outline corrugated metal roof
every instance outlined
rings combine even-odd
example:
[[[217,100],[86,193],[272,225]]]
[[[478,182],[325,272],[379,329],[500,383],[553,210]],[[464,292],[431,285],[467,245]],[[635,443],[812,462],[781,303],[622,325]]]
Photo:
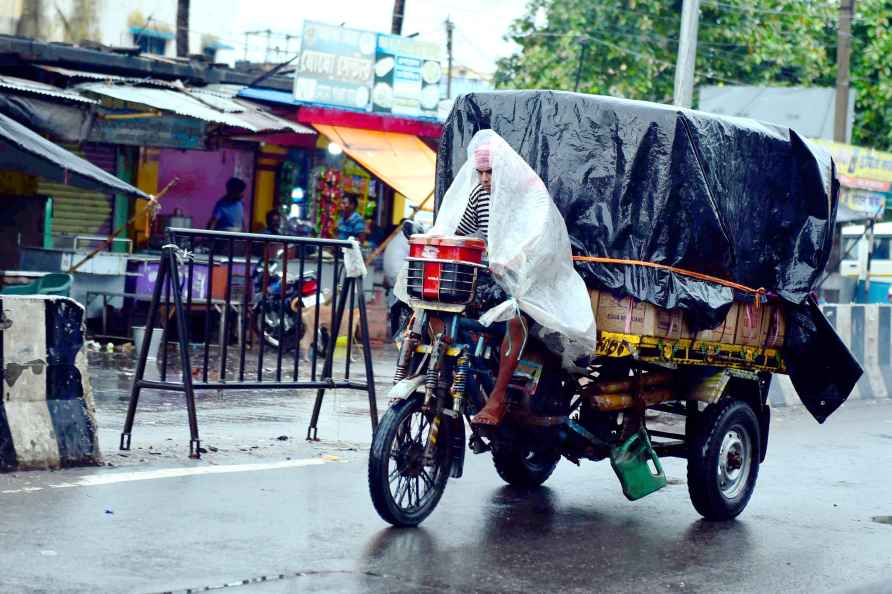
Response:
[[[234,127],[245,128],[245,123],[232,114],[225,113],[212,108],[186,93],[180,92],[174,90],[98,83],[85,83],[75,87],[79,90],[117,99],[122,101],[144,105],[165,111],[210,122],[223,124]],[[253,131],[257,131],[252,128],[246,128]]]
[[[74,91],[64,89],[40,82],[3,75],[0,75],[0,87],[24,92],[31,93],[74,101],[93,104],[99,103],[97,101],[86,97]]]
[[[228,89],[209,90],[205,88],[192,88],[188,91],[196,98],[224,112],[238,114],[238,117],[251,123],[258,131],[289,130],[301,134],[316,134],[315,130],[300,124],[272,114],[257,105],[234,98],[243,87],[228,85]]]
[[[246,110],[237,116],[251,123],[256,127],[258,131],[268,131],[285,130],[294,132],[298,134],[306,134],[315,135],[316,131],[311,128],[290,120],[285,119],[270,113],[255,105],[243,101],[233,100],[233,102],[244,107]]]
[[[95,72],[83,71],[47,65],[34,65],[38,68],[50,72],[71,78],[81,78],[99,80],[120,80],[118,81],[130,80],[125,77],[114,75]]]
[[[273,115],[263,111],[257,106],[209,93],[183,91],[101,83],[87,83],[76,86],[79,90],[175,113],[184,116],[256,132],[287,130],[302,134],[316,134],[313,130],[302,125]]]
[[[245,111],[245,107],[237,103],[231,99],[216,93],[208,92],[198,89],[189,89],[189,93],[194,97],[200,101],[207,104],[215,109],[228,113],[240,113]]]
[[[42,70],[63,76],[72,79],[101,80],[105,81],[126,82],[150,86],[155,86],[167,88],[182,88],[182,84],[177,81],[168,81],[157,79],[133,77],[126,77],[118,75],[97,72],[77,70],[49,65],[33,65]]]

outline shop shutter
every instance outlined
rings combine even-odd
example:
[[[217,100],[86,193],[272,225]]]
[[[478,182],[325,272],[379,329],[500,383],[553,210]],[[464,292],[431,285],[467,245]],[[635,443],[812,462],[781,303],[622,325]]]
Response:
[[[111,194],[85,190],[74,186],[49,181],[41,178],[39,182],[38,193],[54,198],[53,207],[52,234],[56,236],[63,235],[73,236],[80,235],[106,235],[111,232],[114,198]],[[84,158],[93,164],[112,174],[116,174],[116,150],[113,144],[85,143],[79,148],[74,145],[62,145],[67,149]]]

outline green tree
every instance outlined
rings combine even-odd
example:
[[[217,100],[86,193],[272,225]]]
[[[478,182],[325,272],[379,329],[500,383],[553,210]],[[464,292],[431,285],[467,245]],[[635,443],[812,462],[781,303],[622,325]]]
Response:
[[[663,2],[641,2],[634,0],[531,0],[526,15],[513,23],[507,36],[520,46],[519,52],[499,61],[495,81],[498,88],[545,88],[573,90],[579,72],[579,91],[661,102],[671,102],[682,0]],[[823,0],[702,0],[695,83],[717,85],[834,86],[835,79],[837,1]],[[853,28],[852,79],[857,95],[853,142],[879,148],[892,147],[892,78],[886,56],[892,55],[892,34],[889,30],[892,0],[858,0]]]
[[[853,25],[853,38],[852,59],[850,68],[853,87],[856,91],[855,122],[853,130],[853,143],[888,150],[892,149],[892,58],[892,33],[889,29],[892,18],[892,3],[888,0],[859,0],[856,6],[856,19]]]

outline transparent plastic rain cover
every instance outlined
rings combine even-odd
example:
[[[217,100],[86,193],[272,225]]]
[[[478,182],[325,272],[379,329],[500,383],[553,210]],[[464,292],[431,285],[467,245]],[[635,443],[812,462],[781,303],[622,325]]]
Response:
[[[500,136],[491,130],[480,130],[471,140],[467,147],[468,159],[460,169],[442,199],[431,235],[454,235],[468,204],[470,195],[479,182],[479,176],[473,165],[472,155],[478,146],[489,144],[492,164],[492,181],[487,242],[487,254],[489,267],[494,279],[510,297],[507,301],[494,307],[482,315],[480,321],[485,324],[511,319],[518,309],[528,315],[548,332],[560,335],[560,352],[565,366],[570,367],[591,355],[596,345],[595,322],[586,285],[573,266],[571,246],[565,222],[539,176]]]

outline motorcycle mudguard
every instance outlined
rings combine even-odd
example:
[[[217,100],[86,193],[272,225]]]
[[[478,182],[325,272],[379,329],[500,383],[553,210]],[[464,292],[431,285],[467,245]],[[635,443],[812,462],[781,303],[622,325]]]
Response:
[[[400,400],[405,400],[413,394],[418,391],[420,387],[424,384],[425,378],[425,374],[420,374],[415,376],[403,379],[392,387],[388,394],[389,401]]]

